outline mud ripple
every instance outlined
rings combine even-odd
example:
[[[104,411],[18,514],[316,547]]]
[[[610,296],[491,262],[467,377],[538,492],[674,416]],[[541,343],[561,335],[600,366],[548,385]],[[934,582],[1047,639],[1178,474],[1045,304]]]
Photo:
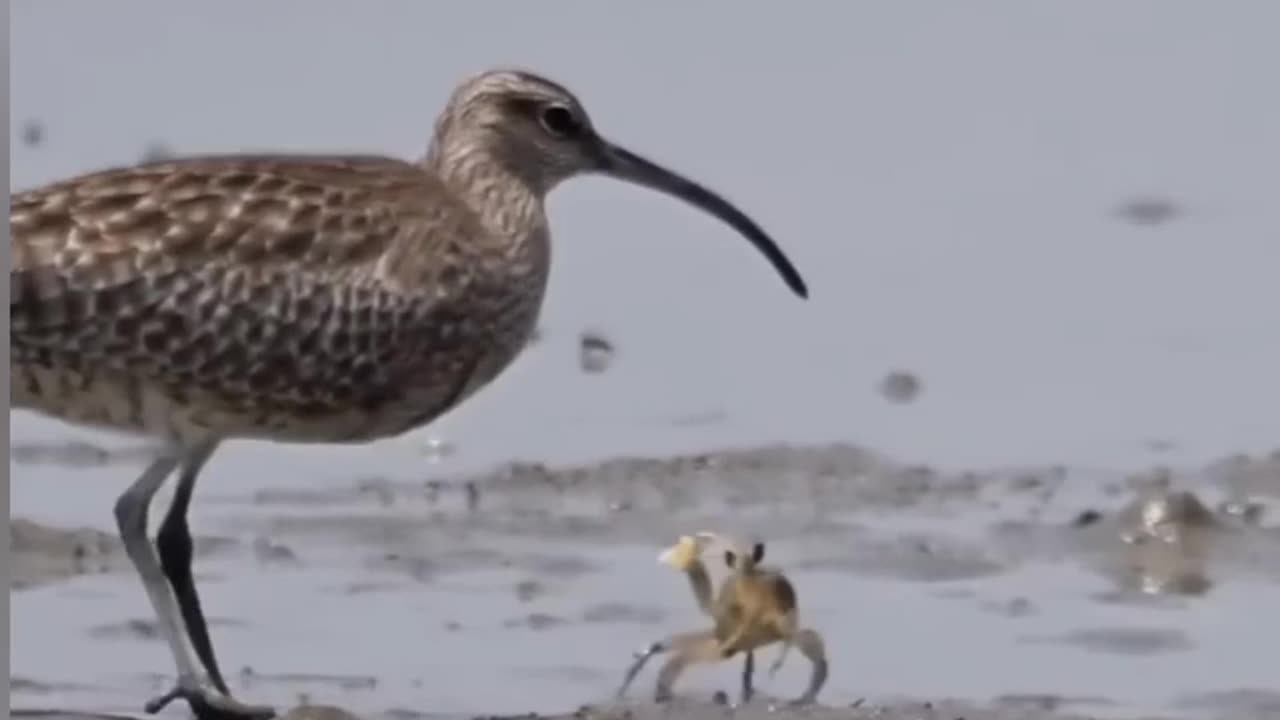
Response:
[[[1194,645],[1185,633],[1176,629],[1112,627],[1080,630],[1057,636],[1029,636],[1024,639],[1028,642],[1044,642],[1074,645],[1091,651],[1115,654],[1142,656],[1191,650]]]

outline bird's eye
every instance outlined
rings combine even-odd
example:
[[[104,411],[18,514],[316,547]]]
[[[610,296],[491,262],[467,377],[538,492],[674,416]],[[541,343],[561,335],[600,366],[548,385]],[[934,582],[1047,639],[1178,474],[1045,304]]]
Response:
[[[553,135],[560,138],[571,138],[576,136],[580,133],[582,126],[579,120],[571,109],[562,105],[550,105],[542,109],[539,117],[544,128]]]

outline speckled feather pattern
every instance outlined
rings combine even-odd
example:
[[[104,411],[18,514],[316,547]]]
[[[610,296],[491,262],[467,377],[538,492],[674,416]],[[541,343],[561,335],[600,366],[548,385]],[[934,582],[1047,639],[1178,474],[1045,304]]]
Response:
[[[403,432],[438,416],[496,375],[515,357],[536,320],[547,279],[546,224],[534,222],[521,237],[497,237],[438,177],[416,165],[383,157],[198,157],[99,172],[12,195],[11,406],[31,408],[72,421],[185,439],[217,435],[323,442],[361,441]]]

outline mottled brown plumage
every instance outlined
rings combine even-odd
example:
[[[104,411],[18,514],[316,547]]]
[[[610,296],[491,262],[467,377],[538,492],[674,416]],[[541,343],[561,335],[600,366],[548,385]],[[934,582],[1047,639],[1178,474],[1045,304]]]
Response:
[[[393,159],[253,157],[185,160],[97,173],[13,196],[11,213],[15,262],[11,275],[12,403],[77,421],[182,438],[210,435],[322,442],[362,441],[404,432],[440,414],[480,386],[516,354],[537,316],[549,257],[544,229],[516,241],[488,234],[471,210],[434,175]]]
[[[735,227],[769,259],[795,293],[806,297],[805,283],[769,237],[747,217],[714,193],[602,139],[568,89],[531,73],[498,69],[461,82],[439,118],[426,157],[416,163],[375,156],[230,156],[172,159],[88,174],[11,195],[11,404],[71,422],[154,436],[164,444],[155,461],[115,505],[121,535],[151,600],[178,669],[177,688],[147,706],[152,711],[181,696],[201,715],[266,716],[271,712],[232,701],[215,660],[190,572],[190,537],[185,517],[199,470],[224,439],[251,438],[293,442],[365,442],[396,435],[431,422],[497,377],[517,356],[534,329],[545,292],[552,251],[543,200],[561,181],[583,173],[603,173],[679,197]],[[153,548],[145,535],[148,502],[172,471],[180,473],[175,498]],[[197,668],[182,643],[184,630],[204,669]]]

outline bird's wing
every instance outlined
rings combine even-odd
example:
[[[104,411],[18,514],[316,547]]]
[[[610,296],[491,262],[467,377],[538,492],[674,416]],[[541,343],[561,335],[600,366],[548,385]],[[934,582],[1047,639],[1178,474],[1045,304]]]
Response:
[[[450,216],[461,207],[434,177],[401,160],[374,156],[311,157],[307,156],[193,157],[97,172],[11,195],[10,222],[14,255],[13,274],[44,272],[78,288],[103,288],[180,269],[190,271],[215,267],[262,271],[286,266],[325,275],[342,275],[382,254],[397,235],[434,210]]]
[[[54,354],[67,361],[161,374],[168,381],[191,381],[212,372],[235,376],[272,362],[271,355],[301,357],[323,350],[334,378],[353,368],[345,366],[392,350],[405,323],[447,303],[452,289],[430,259],[480,233],[474,216],[433,177],[410,164],[385,157],[258,156],[189,158],[94,173],[11,195],[11,361],[35,362]]]

